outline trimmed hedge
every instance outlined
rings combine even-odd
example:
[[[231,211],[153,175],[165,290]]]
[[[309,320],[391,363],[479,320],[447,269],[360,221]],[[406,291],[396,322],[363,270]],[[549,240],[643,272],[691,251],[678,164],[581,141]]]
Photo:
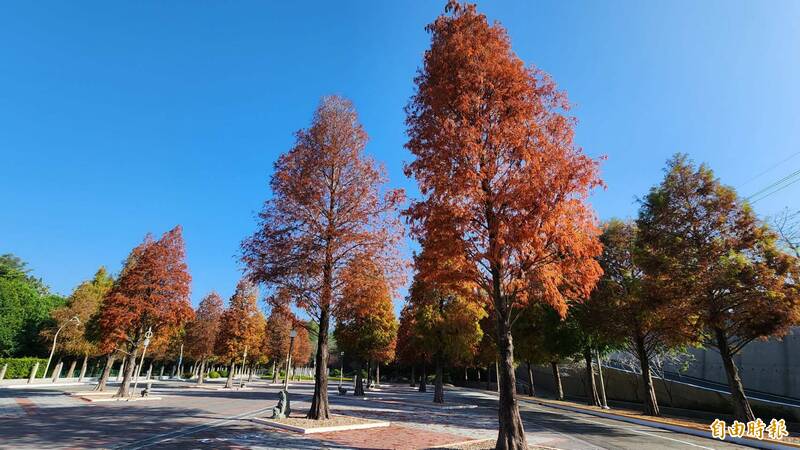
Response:
[[[37,371],[36,377],[43,377],[45,368],[47,361],[46,359],[27,357],[29,358],[0,358],[0,371],[5,364],[8,364],[7,370],[3,379],[27,379],[30,375],[32,369],[36,362],[39,362],[39,367]]]
[[[219,372],[215,371],[211,371],[208,375],[208,378],[215,379],[220,378],[220,376]]]

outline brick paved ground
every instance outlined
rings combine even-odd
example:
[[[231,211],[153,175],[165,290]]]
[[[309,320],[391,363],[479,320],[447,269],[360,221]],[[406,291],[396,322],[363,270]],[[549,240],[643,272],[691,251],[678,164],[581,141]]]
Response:
[[[193,389],[189,383],[162,382],[155,385],[154,393],[164,400],[148,402],[87,403],[69,396],[59,389],[0,389],[0,449],[55,448],[168,448],[172,449],[365,448],[374,449],[385,448],[414,449],[480,439],[496,439],[497,422],[495,393],[466,390],[448,390],[446,396],[449,402],[477,405],[472,409],[443,410],[429,408],[432,392],[422,394],[406,386],[385,387],[380,391],[367,393],[367,399],[335,395],[336,385],[331,386],[332,413],[392,421],[390,428],[303,435],[279,430],[251,421],[249,417],[266,417],[277,401],[279,387],[271,387],[262,382],[250,384],[255,389],[242,391],[221,391],[206,389]],[[567,413],[522,402],[521,411],[529,444],[566,449],[577,449],[720,448],[735,448],[727,444],[609,420]],[[301,415],[309,406],[312,384],[290,385],[292,409]],[[91,389],[86,386],[63,388],[68,390]]]

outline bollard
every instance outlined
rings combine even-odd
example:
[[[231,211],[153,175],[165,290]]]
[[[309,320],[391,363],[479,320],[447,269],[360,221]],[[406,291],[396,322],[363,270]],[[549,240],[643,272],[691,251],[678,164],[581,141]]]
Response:
[[[116,378],[116,381],[121,381],[123,376],[123,374],[125,367],[126,359],[128,358],[123,358],[119,371]]]
[[[1,382],[4,378],[5,374],[7,370],[8,365],[7,363],[3,365],[2,369],[0,369],[0,380]]]
[[[73,359],[66,374],[65,378],[73,378],[73,376],[75,369],[77,361]]]
[[[87,369],[88,356],[84,354],[84,356],[79,377],[78,381],[83,383]]]
[[[39,362],[36,362],[33,367],[29,378],[27,383],[30,384],[32,383],[35,378],[36,374],[38,371],[39,366]]]
[[[62,368],[63,367],[63,363],[59,362],[53,370],[52,383],[56,383],[60,377]]]

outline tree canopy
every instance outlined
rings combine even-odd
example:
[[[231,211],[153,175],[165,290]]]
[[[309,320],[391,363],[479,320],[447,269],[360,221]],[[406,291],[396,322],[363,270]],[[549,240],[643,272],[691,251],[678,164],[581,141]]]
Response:
[[[406,145],[415,158],[406,168],[407,175],[415,177],[423,197],[408,209],[414,235],[426,241],[427,257],[419,272],[442,283],[467,282],[481,288],[494,313],[500,365],[500,395],[498,449],[525,448],[525,437],[515,397],[514,361],[511,328],[517,313],[532,303],[548,303],[564,316],[569,299],[588,297],[602,271],[594,258],[601,252],[594,213],[585,201],[590,191],[601,184],[598,175],[598,164],[573,143],[574,119],[566,115],[570,103],[549,76],[534,68],[527,68],[512,49],[506,30],[498,23],[490,24],[474,5],[451,0],[442,15],[427,27],[432,39],[415,80],[416,90],[406,109],[408,141]]]
[[[397,210],[404,197],[403,191],[386,189],[385,169],[364,153],[367,137],[351,101],[337,96],[323,97],[314,115],[311,126],[297,132],[295,145],[277,160],[270,184],[272,194],[259,215],[260,223],[256,233],[242,243],[242,258],[252,281],[263,283],[272,291],[285,290],[287,295],[272,295],[269,299],[290,301],[307,312],[319,326],[317,340],[315,389],[308,417],[314,419],[328,419],[330,415],[327,393],[328,339],[331,316],[343,301],[341,272],[358,255],[369,255],[389,273],[401,266],[397,261],[397,248],[402,232],[397,215]]]
[[[44,354],[45,348],[39,334],[42,328],[51,324],[50,315],[52,310],[64,304],[64,298],[51,293],[47,287],[41,280],[31,276],[26,264],[17,256],[10,254],[0,255],[0,356],[26,356]]]
[[[668,162],[664,181],[652,188],[642,203],[638,221],[638,244],[642,249],[641,265],[646,274],[653,282],[654,292],[674,304],[683,304],[692,314],[688,316],[672,317],[676,320],[688,317],[704,343],[720,351],[731,388],[736,419],[747,421],[755,418],[745,397],[740,377],[732,358],[748,343],[755,339],[784,335],[800,318],[800,265],[797,258],[779,249],[777,234],[757,218],[748,203],[739,198],[733,189],[723,185],[706,165],[695,166],[686,155],[678,154]]]

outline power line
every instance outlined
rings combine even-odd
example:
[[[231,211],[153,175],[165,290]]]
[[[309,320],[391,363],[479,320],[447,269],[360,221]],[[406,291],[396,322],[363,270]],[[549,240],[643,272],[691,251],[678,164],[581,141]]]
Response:
[[[800,169],[795,171],[772,183],[746,198],[753,204],[770,196],[800,181]]]
[[[800,151],[792,154],[761,172],[745,181],[739,185],[739,189],[743,187],[755,180],[761,177],[767,173],[778,167],[782,164],[790,160],[799,155],[800,155]]]

